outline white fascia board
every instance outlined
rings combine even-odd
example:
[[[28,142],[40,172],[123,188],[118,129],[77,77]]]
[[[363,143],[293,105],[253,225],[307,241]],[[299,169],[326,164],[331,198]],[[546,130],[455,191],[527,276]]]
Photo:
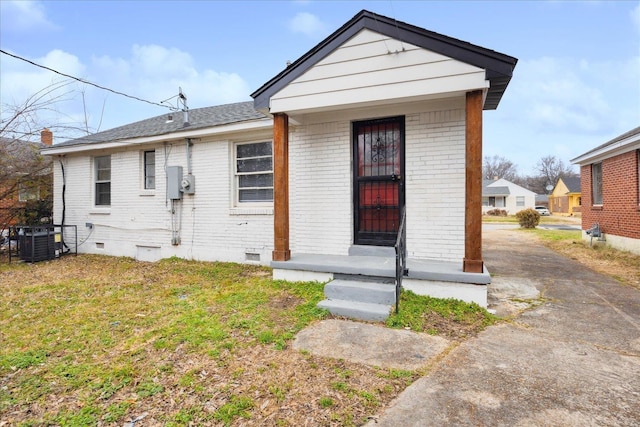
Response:
[[[587,153],[577,157],[571,160],[571,163],[582,165],[601,161],[605,159],[637,149],[640,149],[640,134],[636,134],[615,143]]]
[[[185,129],[186,130],[166,134],[128,139],[111,142],[82,144],[57,147],[55,145],[49,148],[42,149],[40,154],[47,155],[58,155],[85,152],[99,150],[105,150],[130,146],[141,145],[188,138],[197,138],[249,131],[262,130],[273,128],[273,120],[269,118],[264,119],[230,124],[193,130]]]

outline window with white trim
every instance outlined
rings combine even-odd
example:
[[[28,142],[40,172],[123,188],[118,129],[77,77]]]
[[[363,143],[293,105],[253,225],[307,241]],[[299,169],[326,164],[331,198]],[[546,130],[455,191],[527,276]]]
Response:
[[[273,165],[272,142],[247,143],[237,143],[234,148],[236,200],[238,205],[245,205],[255,203],[273,203]]]
[[[94,158],[95,199],[95,206],[110,206],[111,198],[111,156],[107,155],[108,156],[99,156]]]
[[[144,189],[152,190],[156,188],[156,184],[155,159],[155,150],[148,151],[144,151],[143,154],[144,180]]]
[[[637,181],[638,187],[637,189],[638,193],[638,203],[640,207],[640,150],[638,150],[636,151],[637,157],[636,155],[637,161],[637,175],[638,183]]]
[[[524,207],[525,205],[525,197],[523,196],[516,196],[516,206],[519,207]]]
[[[602,163],[596,163],[591,165],[592,193],[592,205],[603,205],[602,177]]]

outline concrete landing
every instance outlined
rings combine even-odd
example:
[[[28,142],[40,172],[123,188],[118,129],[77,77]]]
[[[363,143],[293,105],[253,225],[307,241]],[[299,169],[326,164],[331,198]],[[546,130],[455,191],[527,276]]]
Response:
[[[331,319],[316,323],[299,332],[293,344],[293,348],[308,351],[312,354],[385,368],[408,370],[421,369],[449,347],[449,341],[444,338],[405,330],[389,329],[385,327],[343,320]]]

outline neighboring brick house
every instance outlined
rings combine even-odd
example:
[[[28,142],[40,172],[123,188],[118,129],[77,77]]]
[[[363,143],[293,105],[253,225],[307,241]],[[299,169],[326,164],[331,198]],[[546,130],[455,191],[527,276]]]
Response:
[[[409,260],[440,263],[432,271],[441,283],[448,280],[468,285],[459,297],[486,305],[486,285],[490,280],[481,255],[482,110],[496,110],[518,59],[364,10],[252,94],[254,101],[188,110],[188,124],[176,113],[172,122],[164,115],[59,144],[42,152],[61,160],[55,162],[55,217],[58,222],[66,208],[66,223],[78,225],[79,251],[154,260],[174,256],[194,259],[260,263],[275,267],[274,276],[289,280],[328,280],[334,272],[320,262],[353,270],[362,267],[362,253],[394,253],[402,212],[406,209],[406,244]],[[423,280],[415,275],[421,269],[410,267],[408,280]],[[374,267],[395,267],[395,261],[386,259]]]
[[[575,158],[571,161],[581,166],[582,220],[583,237],[590,240],[591,236],[587,235],[586,231],[598,224],[608,245],[640,254],[640,127],[637,127]]]
[[[0,191],[0,231],[5,230],[10,226],[15,225],[22,220],[21,211],[30,204],[52,197],[52,177],[51,159],[41,157],[40,152],[41,148],[52,145],[53,136],[51,131],[46,129],[41,132],[41,143],[36,143],[10,138],[0,138]]]
[[[557,182],[551,194],[548,199],[548,205],[549,211],[553,214],[568,216],[579,216],[581,212],[581,182],[580,177],[560,177]]]

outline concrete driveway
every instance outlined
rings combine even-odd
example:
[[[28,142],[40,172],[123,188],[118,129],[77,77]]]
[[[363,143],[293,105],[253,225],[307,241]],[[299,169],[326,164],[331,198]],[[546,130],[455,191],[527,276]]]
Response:
[[[484,231],[484,258],[497,286],[505,289],[540,290],[539,305],[518,315],[513,322],[490,327],[477,337],[463,343],[455,349],[425,376],[406,389],[378,418],[371,421],[367,426],[640,426],[640,291],[590,270],[539,245],[528,236],[509,229]]]

